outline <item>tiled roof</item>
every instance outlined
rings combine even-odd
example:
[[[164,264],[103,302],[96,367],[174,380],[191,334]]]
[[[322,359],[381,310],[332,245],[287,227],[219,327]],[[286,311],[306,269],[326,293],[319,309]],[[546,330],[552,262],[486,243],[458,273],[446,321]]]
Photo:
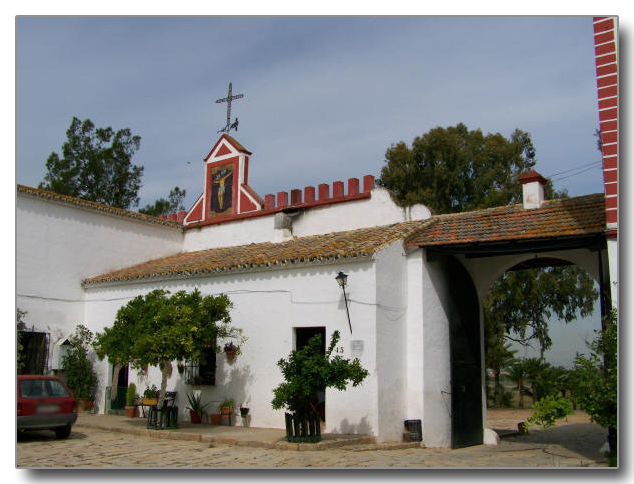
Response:
[[[102,203],[86,200],[76,197],[61,194],[37,188],[34,188],[18,184],[17,187],[17,192],[52,201],[64,203],[78,207],[92,210],[106,214],[124,217],[147,223],[162,225],[179,229],[182,229],[182,224],[176,221],[161,219],[157,217],[123,209],[107,205]]]
[[[331,259],[367,257],[395,241],[409,236],[425,225],[426,221],[413,221],[395,224],[320,235],[302,237],[279,243],[267,242],[237,246],[208,249],[171,255],[84,280],[82,285],[124,281],[142,281],[157,277],[164,278],[184,277],[209,273],[246,270],[281,265],[290,266],[294,264],[316,263]]]
[[[541,207],[536,209],[523,209],[521,204],[460,213],[435,216],[425,228],[410,238],[406,245],[424,247],[476,243],[499,242],[509,240],[528,240],[598,234],[605,232],[605,203],[603,194],[594,194],[574,198],[545,201]]]

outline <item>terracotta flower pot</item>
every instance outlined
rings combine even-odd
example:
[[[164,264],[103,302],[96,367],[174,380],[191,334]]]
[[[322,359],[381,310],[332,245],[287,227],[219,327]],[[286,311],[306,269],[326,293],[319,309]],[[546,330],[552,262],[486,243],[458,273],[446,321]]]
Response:
[[[202,420],[201,418],[201,414],[190,410],[190,419],[191,423],[196,424],[200,424]]]
[[[214,425],[220,425],[221,421],[221,414],[210,414],[211,424]]]
[[[94,401],[89,399],[82,398],[78,398],[76,399],[78,411],[89,411],[93,408],[94,404]]]
[[[226,407],[221,407],[221,414],[224,415],[230,415],[231,413],[231,407],[230,407],[224,406]]]
[[[228,360],[230,361],[234,360],[235,356],[235,351],[231,350],[228,350],[225,352]]]
[[[129,418],[133,418],[138,416],[138,408],[135,404],[134,406],[125,406],[124,409],[125,407],[126,416]]]

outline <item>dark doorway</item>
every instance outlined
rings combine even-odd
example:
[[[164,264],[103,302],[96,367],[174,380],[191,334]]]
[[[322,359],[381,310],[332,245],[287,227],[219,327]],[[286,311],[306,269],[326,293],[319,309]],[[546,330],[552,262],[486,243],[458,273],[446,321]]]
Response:
[[[326,348],[326,327],[304,327],[302,328],[295,328],[295,334],[296,338],[295,349],[298,350],[302,349],[307,344],[308,340],[317,334],[321,335],[322,346],[321,350],[323,355],[325,354]],[[313,404],[318,412],[322,421],[325,421],[325,389],[319,393],[317,399]]]
[[[452,421],[452,448],[457,448],[482,444],[483,438],[481,357],[480,344],[480,319],[479,304],[476,290],[470,276],[462,264],[454,256],[444,256],[443,261],[444,270],[447,275],[448,302],[447,309],[449,318],[450,342]]]
[[[48,357],[49,333],[30,331],[18,331],[18,337],[22,347],[23,365],[20,374],[43,375],[47,372]]]
[[[116,385],[117,389],[115,398],[111,400],[111,409],[116,410],[120,410],[124,409],[125,405],[128,382],[128,365],[121,367],[116,380],[113,377],[113,385]],[[114,373],[114,367],[113,370]]]

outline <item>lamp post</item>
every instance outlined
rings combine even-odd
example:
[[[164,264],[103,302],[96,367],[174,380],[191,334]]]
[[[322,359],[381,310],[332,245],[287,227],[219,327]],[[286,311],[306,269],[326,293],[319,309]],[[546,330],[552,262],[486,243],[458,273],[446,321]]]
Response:
[[[345,287],[347,282],[347,274],[345,274],[341,270],[335,278],[339,285],[342,289],[346,308],[347,316],[351,333],[352,335],[352,331],[350,318],[346,295],[345,291]]]

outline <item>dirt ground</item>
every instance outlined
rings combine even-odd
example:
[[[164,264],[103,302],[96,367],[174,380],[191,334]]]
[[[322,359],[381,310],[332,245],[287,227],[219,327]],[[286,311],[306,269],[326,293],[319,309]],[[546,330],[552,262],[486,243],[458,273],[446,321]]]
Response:
[[[487,428],[509,430],[517,431],[517,424],[527,420],[532,414],[531,409],[505,408],[491,408],[487,410]],[[571,424],[590,423],[590,417],[583,411],[575,409],[574,414],[560,420],[556,420],[556,426]],[[542,428],[538,426],[534,428]]]

